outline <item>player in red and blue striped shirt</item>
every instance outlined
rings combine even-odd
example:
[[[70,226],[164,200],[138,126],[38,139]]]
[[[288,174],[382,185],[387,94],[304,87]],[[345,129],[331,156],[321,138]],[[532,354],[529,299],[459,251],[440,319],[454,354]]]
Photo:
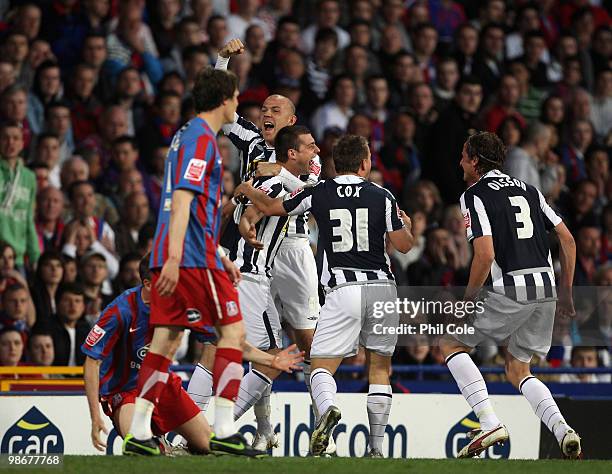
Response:
[[[157,228],[155,233],[151,261],[152,285],[150,324],[155,327],[150,349],[142,364],[137,383],[139,395],[136,399],[133,420],[128,434],[124,440],[123,450],[125,454],[154,455],[161,454],[152,437],[150,426],[151,416],[168,380],[168,368],[179,345],[184,327],[200,333],[208,326],[215,326],[220,335],[213,370],[213,387],[215,391],[215,435],[211,441],[211,450],[250,456],[264,455],[263,451],[253,451],[236,429],[233,417],[233,408],[242,376],[242,344],[244,340],[244,329],[235,286],[240,278],[240,273],[234,264],[220,252],[219,243],[223,168],[222,159],[216,144],[216,134],[224,124],[233,122],[238,102],[237,77],[232,73],[207,67],[199,73],[192,92],[197,115],[175,134],[168,153]]]

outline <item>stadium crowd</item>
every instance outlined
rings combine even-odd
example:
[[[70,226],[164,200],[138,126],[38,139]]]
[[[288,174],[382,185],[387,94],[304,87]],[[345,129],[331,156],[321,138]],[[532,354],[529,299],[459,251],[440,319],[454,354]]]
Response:
[[[283,94],[295,102],[299,123],[310,126],[321,150],[323,178],[335,175],[331,152],[334,143],[345,131],[369,138],[374,166],[370,179],[390,189],[412,219],[417,244],[406,256],[388,248],[398,285],[425,286],[466,285],[471,254],[458,201],[465,185],[458,165],[464,140],[477,129],[497,132],[507,147],[506,172],[538,188],[571,228],[577,243],[576,287],[589,287],[577,295],[578,318],[556,321],[551,352],[539,365],[586,367],[609,365],[612,342],[612,312],[604,286],[612,286],[612,176],[609,169],[612,140],[612,35],[609,1],[583,0],[502,1],[400,0],[64,0],[0,1],[0,365],[82,365],[84,356],[79,349],[101,309],[119,293],[139,283],[138,262],[151,247],[163,181],[165,156],[174,132],[195,114],[190,92],[197,72],[205,65],[214,65],[218,51],[230,38],[240,38],[248,49],[229,63],[240,80],[239,114],[258,124],[261,102],[271,93]],[[443,359],[433,340],[418,336],[396,349],[395,364],[442,364]],[[239,178],[239,156],[226,137],[218,139],[225,166],[224,183],[226,200]],[[479,353],[481,364],[503,365],[503,347]],[[178,360],[190,363],[198,359],[197,343],[186,339]],[[604,379],[595,375],[564,376],[563,381],[599,382]],[[361,365],[360,355],[347,362]]]

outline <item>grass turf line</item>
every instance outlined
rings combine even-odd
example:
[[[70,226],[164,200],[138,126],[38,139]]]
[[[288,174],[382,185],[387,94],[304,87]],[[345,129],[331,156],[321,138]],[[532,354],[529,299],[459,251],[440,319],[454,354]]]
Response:
[[[204,472],[224,474],[262,474],[295,472],[301,474],[315,473],[354,474],[371,474],[374,470],[381,474],[412,474],[451,472],[455,474],[467,473],[522,474],[529,472],[540,474],[567,472],[574,474],[606,474],[612,472],[612,461],[589,460],[579,461],[551,460],[488,460],[475,459],[462,460],[390,459],[338,458],[331,459],[311,458],[286,458],[246,459],[234,457],[184,456],[173,458],[153,458],[110,456],[65,456],[63,468],[38,469],[21,467],[3,472],[27,473],[56,472],[85,474],[116,474],[127,473],[166,474]]]

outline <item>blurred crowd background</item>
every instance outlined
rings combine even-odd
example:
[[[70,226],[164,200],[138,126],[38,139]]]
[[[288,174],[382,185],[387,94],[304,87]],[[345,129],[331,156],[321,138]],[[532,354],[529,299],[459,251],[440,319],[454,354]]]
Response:
[[[412,219],[417,244],[406,256],[388,248],[398,285],[454,286],[466,284],[471,256],[458,199],[465,187],[458,164],[465,139],[479,129],[497,133],[507,146],[506,172],[537,187],[570,227],[577,242],[576,286],[597,287],[586,297],[577,297],[578,316],[574,321],[557,320],[553,336],[555,347],[539,365],[593,367],[610,364],[612,317],[604,287],[612,285],[612,178],[610,174],[610,147],[612,143],[612,36],[609,0],[476,1],[418,0],[62,0],[0,1],[0,365],[81,365],[84,357],[79,348],[101,309],[122,291],[139,283],[138,261],[151,246],[168,146],[175,131],[195,114],[190,92],[199,69],[216,61],[218,50],[231,38],[241,38],[247,51],[229,61],[240,82],[240,114],[258,124],[262,101],[271,93],[283,94],[295,102],[299,123],[310,126],[322,152],[323,178],[335,176],[330,152],[336,140],[346,131],[368,137],[373,155],[372,180],[390,189]],[[433,340],[420,336],[408,339],[396,352],[396,364],[439,364],[444,363]],[[230,197],[238,177],[239,158],[226,137],[218,138],[223,157],[225,194]],[[476,356],[481,364],[502,365],[505,348],[481,350]],[[196,360],[199,348],[187,338],[178,358],[182,363]],[[565,381],[598,382],[607,378],[594,375],[564,376]],[[346,364],[363,364],[361,353]]]

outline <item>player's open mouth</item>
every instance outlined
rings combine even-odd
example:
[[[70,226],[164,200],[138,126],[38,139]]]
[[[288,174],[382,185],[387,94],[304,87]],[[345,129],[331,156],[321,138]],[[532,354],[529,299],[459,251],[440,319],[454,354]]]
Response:
[[[268,121],[265,121],[263,125],[265,130],[272,130],[276,127],[275,126],[272,122]]]

